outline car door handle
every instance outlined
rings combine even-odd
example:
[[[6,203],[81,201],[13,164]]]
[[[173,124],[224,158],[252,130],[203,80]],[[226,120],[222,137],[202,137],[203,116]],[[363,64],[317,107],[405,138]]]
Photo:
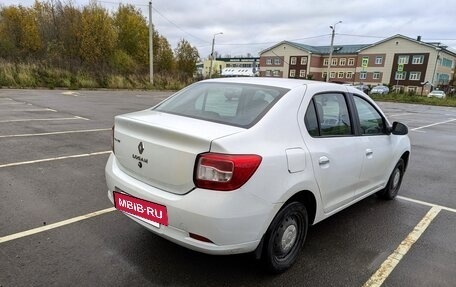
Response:
[[[320,165],[324,165],[329,164],[330,161],[329,158],[325,157],[327,156],[323,156],[319,158],[319,163]]]
[[[366,156],[372,156],[373,152],[371,149],[366,149]]]

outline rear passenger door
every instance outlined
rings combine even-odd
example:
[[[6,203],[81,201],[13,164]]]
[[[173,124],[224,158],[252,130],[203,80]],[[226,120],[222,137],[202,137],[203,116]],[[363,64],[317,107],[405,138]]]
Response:
[[[363,160],[363,145],[359,137],[355,137],[355,130],[352,117],[349,112],[349,95],[342,92],[326,92],[315,94],[312,98],[307,106],[304,119],[305,129],[303,132],[304,141],[310,152],[316,181],[318,183],[325,213],[331,213],[353,200],[357,188]]]

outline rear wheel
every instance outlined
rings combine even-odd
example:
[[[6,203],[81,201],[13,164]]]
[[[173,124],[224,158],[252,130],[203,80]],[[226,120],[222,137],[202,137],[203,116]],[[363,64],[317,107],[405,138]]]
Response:
[[[281,209],[272,222],[266,234],[265,234],[262,259],[269,271],[273,273],[281,273],[290,267],[295,261],[305,241],[308,228],[308,217],[306,208],[304,204],[299,202],[291,202]]]
[[[382,190],[376,193],[378,194],[376,195],[383,199],[390,200],[394,199],[397,195],[400,188],[405,168],[405,165],[403,159],[400,159],[398,163],[396,165],[390,177],[386,187]]]

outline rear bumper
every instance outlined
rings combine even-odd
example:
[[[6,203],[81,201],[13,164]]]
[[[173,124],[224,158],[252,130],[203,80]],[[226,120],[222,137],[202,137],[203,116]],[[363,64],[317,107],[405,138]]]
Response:
[[[200,189],[195,189],[184,195],[173,194],[150,186],[124,173],[119,167],[115,156],[111,154],[105,169],[108,188],[108,197],[113,203],[113,190],[119,189],[133,196],[166,206],[169,222],[168,226],[162,225],[158,228],[146,222],[126,214],[130,218],[151,231],[175,243],[193,250],[210,254],[231,254],[251,252],[256,249],[269,224],[269,220],[278,207],[259,198],[241,189],[230,192],[222,192]],[[191,238],[188,233],[193,233],[210,239],[213,243],[208,243]]]

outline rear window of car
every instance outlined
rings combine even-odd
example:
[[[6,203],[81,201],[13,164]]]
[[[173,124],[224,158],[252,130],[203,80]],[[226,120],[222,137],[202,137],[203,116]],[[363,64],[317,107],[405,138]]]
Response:
[[[284,88],[259,85],[232,83],[197,83],[192,85],[178,93],[158,106],[153,109],[157,111],[169,113],[236,126],[247,128],[252,126],[261,119],[274,104],[289,90]]]

